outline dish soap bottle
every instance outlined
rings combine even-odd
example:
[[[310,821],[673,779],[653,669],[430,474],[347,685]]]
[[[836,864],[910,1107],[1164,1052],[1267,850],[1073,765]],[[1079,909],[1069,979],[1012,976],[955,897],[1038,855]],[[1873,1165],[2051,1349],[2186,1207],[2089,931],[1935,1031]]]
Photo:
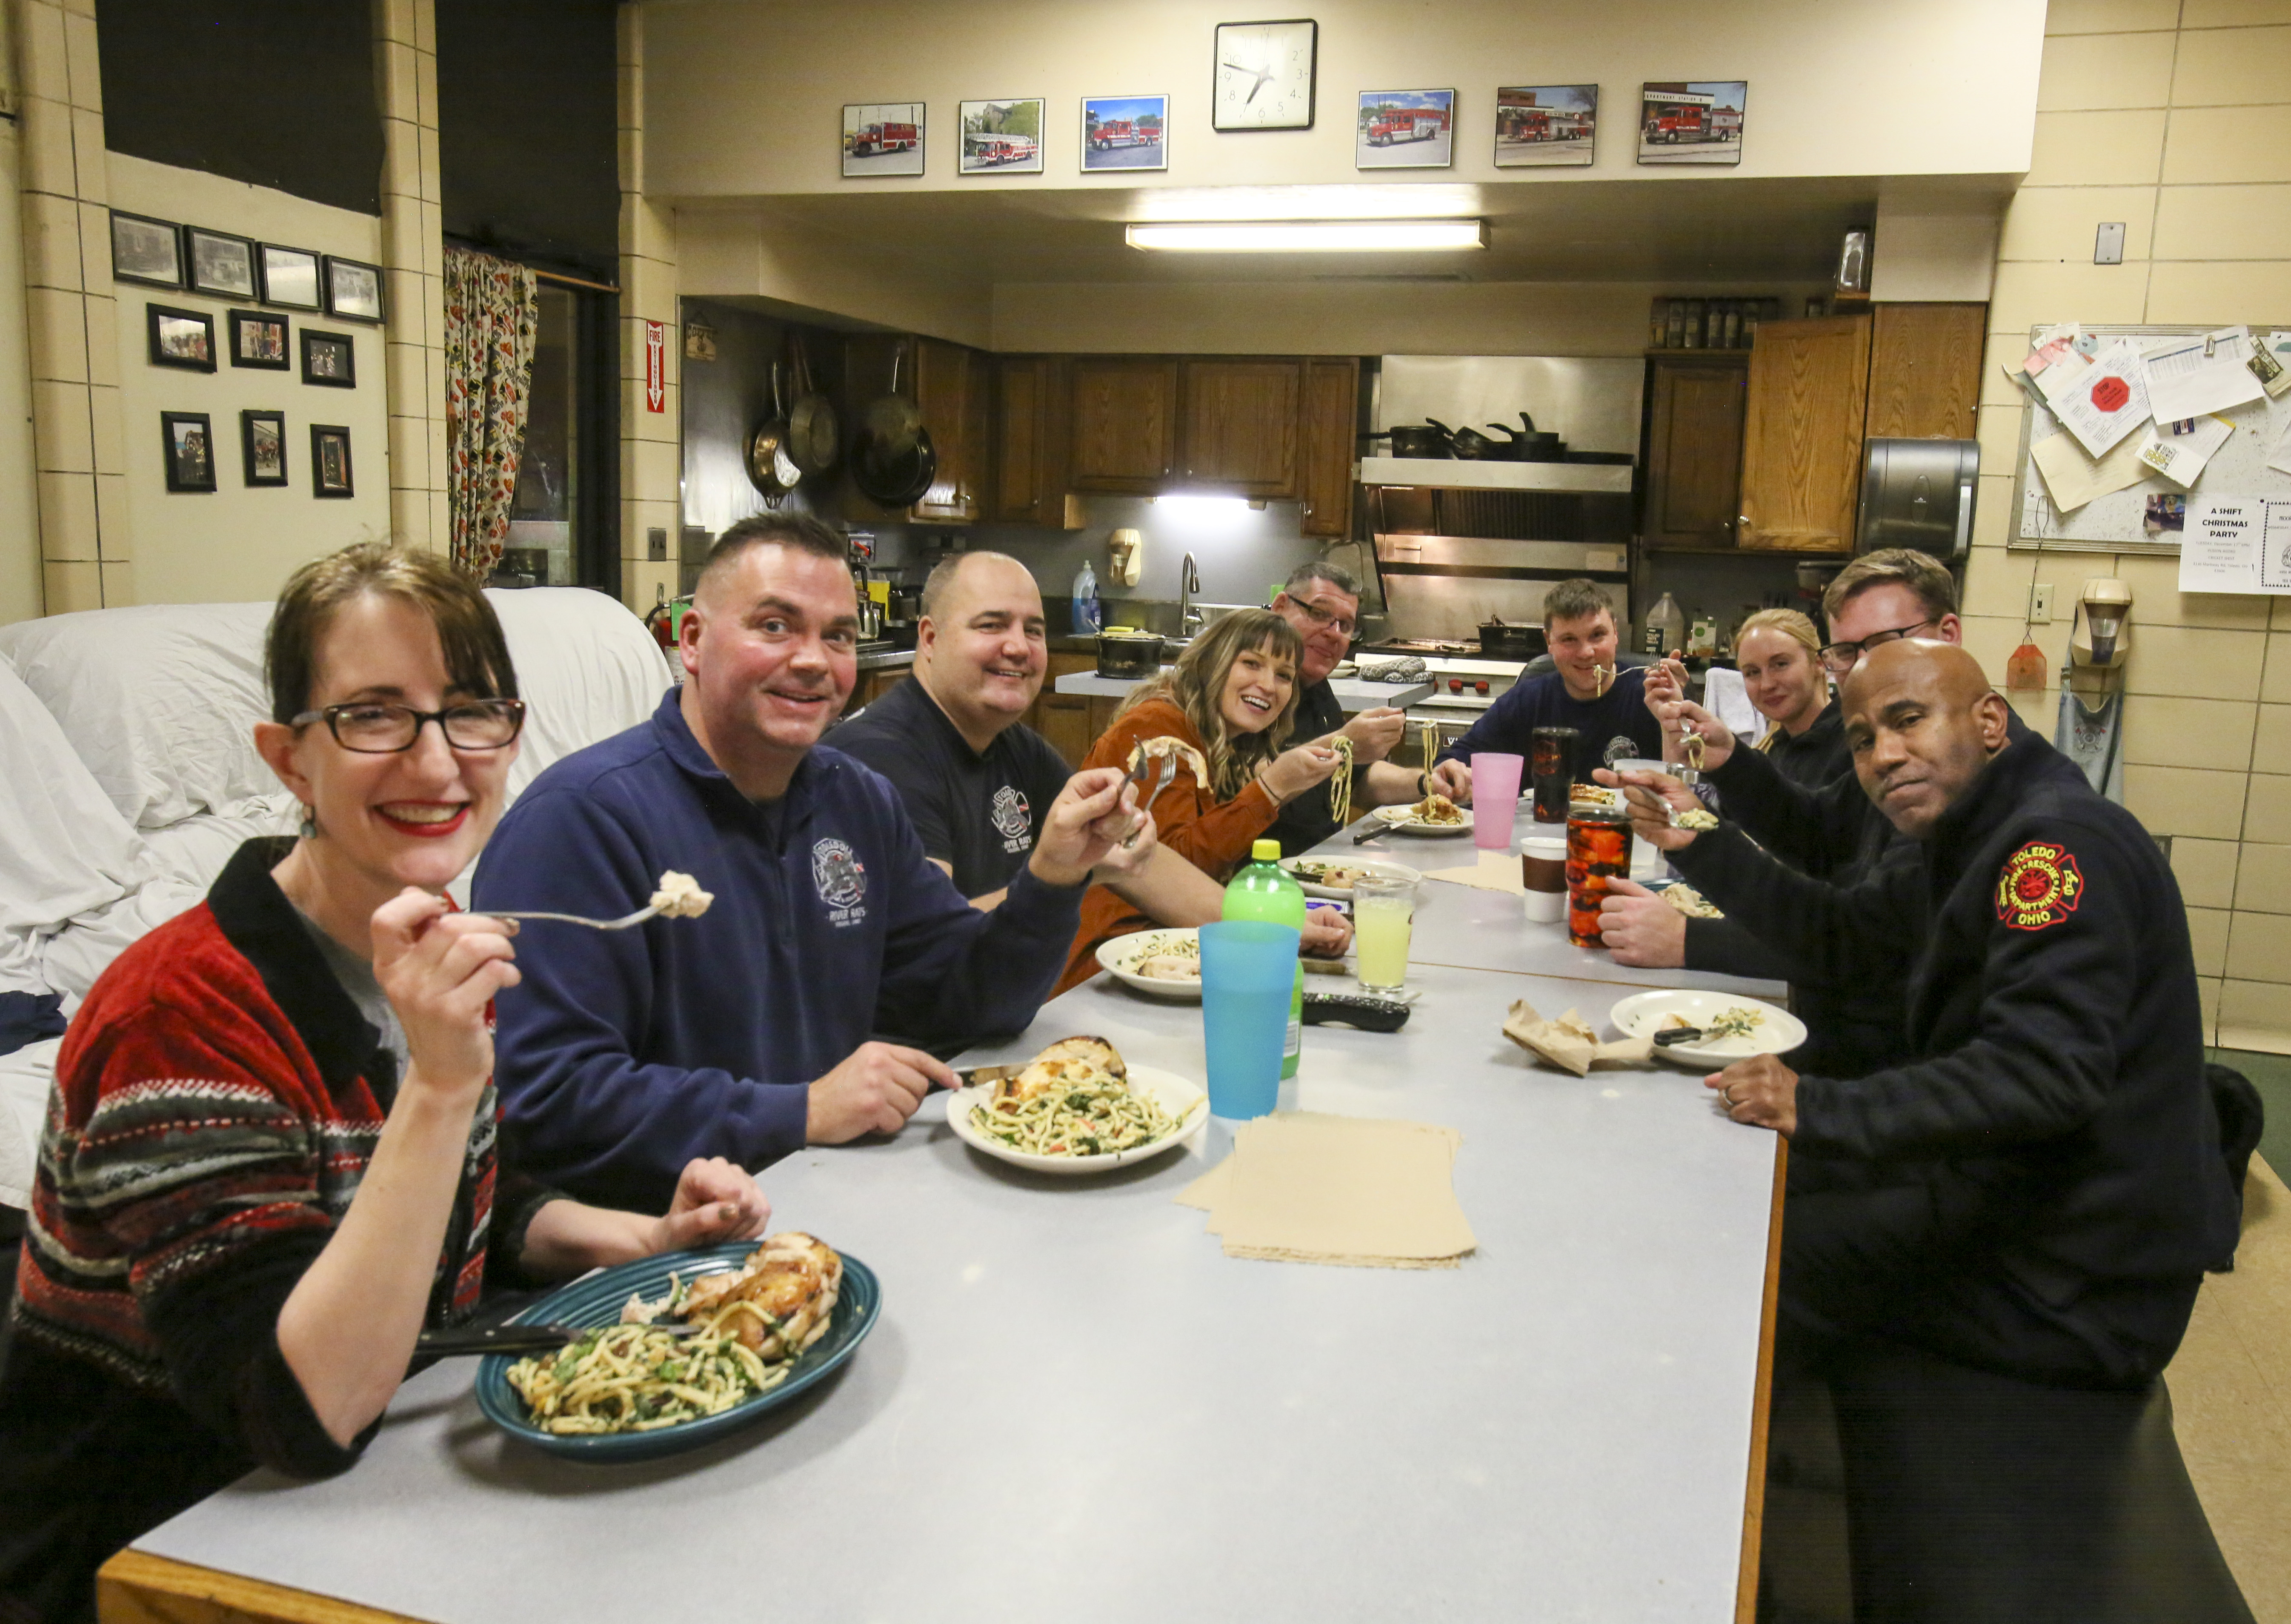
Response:
[[[1657,657],[1684,649],[1689,629],[1686,616],[1669,592],[1666,591],[1647,617],[1643,636],[1642,653]]]
[[[1070,629],[1073,635],[1094,635],[1102,629],[1102,615],[1096,576],[1089,562],[1085,561],[1073,581],[1071,598]]]
[[[1252,843],[1252,861],[1238,871],[1226,888],[1221,917],[1226,921],[1258,920],[1301,930],[1307,910],[1300,883],[1278,865],[1281,851],[1279,840],[1261,838]],[[1296,1077],[1300,1059],[1304,973],[1300,963],[1297,969],[1280,1075],[1283,1081]]]

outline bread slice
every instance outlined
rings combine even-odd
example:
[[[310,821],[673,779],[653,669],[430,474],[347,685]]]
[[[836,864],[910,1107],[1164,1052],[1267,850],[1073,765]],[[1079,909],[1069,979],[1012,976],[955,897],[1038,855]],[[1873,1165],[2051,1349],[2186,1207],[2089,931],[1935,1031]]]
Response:
[[[1014,1078],[1007,1078],[997,1083],[993,1104],[1015,1105],[1034,1098],[1061,1085],[1105,1075],[1126,1080],[1126,1065],[1113,1046],[1103,1037],[1083,1035],[1067,1038],[1049,1046]]]

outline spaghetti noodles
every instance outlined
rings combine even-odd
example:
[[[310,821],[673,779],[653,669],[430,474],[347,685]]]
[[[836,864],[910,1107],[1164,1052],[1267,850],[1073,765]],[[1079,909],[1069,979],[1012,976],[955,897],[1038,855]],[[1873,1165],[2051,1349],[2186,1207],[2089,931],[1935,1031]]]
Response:
[[[744,1299],[725,1304],[695,1335],[679,1337],[644,1323],[599,1327],[555,1356],[530,1355],[510,1366],[505,1378],[527,1404],[535,1425],[550,1433],[570,1435],[650,1431],[711,1415],[776,1386],[789,1374],[789,1361],[768,1364],[739,1339],[736,1322],[762,1312]]]
[[[1337,770],[1330,781],[1330,816],[1339,827],[1349,824],[1352,808],[1352,771],[1354,757],[1353,742],[1349,736],[1339,734],[1333,739],[1332,747],[1339,759]]]
[[[1028,1099],[972,1106],[970,1122],[979,1131],[1019,1152],[1047,1156],[1111,1154],[1155,1142],[1176,1131],[1178,1121],[1153,1098],[1133,1091],[1123,1079],[1106,1074],[1087,1082],[1071,1083]]]

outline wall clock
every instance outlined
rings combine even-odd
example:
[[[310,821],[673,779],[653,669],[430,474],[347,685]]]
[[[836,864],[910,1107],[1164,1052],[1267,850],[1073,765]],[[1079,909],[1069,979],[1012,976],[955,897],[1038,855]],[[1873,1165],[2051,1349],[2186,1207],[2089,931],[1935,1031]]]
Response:
[[[1314,123],[1317,23],[1310,19],[1218,24],[1215,29],[1216,60],[1212,126],[1218,131],[1308,129]]]

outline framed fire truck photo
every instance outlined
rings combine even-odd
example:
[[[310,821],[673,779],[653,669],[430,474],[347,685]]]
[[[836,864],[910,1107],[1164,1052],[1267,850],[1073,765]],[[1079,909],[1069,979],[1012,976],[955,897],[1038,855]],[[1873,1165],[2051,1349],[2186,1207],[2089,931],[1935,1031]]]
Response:
[[[1637,160],[1641,164],[1739,165],[1740,158],[1747,98],[1747,82],[1647,82],[1644,85]]]
[[[842,109],[841,173],[846,178],[885,176],[919,176],[925,173],[925,103],[893,103],[889,104],[845,104]]]
[[[1166,128],[1170,98],[1162,95],[1089,97],[1082,99],[1081,167],[1085,172],[1107,169],[1163,170],[1167,168]]]
[[[1041,98],[1001,100],[966,100],[959,103],[961,147],[957,169],[961,174],[1016,173],[1042,173],[1041,140],[1044,102]]]
[[[1596,84],[1503,87],[1496,92],[1494,163],[1497,167],[1588,165],[1594,162],[1598,88]]]
[[[1448,167],[1452,164],[1454,90],[1363,92],[1359,94],[1355,165],[1359,169]]]

